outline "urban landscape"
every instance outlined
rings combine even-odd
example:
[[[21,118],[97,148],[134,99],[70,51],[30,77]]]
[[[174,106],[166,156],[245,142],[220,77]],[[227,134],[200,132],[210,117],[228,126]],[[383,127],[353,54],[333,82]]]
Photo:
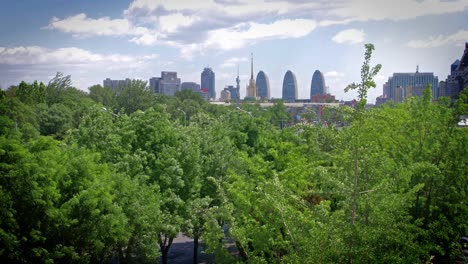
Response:
[[[297,1],[293,0],[201,0],[31,1],[3,1],[0,5],[0,157],[0,263],[402,263],[468,263],[468,2],[464,0],[403,0],[395,2],[380,0]]]

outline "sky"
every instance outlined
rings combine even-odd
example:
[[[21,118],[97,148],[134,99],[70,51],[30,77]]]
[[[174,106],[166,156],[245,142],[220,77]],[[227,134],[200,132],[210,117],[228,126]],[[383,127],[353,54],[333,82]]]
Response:
[[[371,104],[382,92],[382,86],[394,72],[415,72],[418,64],[420,72],[433,72],[441,81],[447,78],[451,63],[462,56],[465,42],[468,42],[468,0],[268,0],[105,0],[101,1],[87,0],[78,1],[60,0],[0,0],[0,87],[5,89],[22,81],[31,82],[37,80],[46,83],[59,71],[71,76],[73,86],[86,92],[91,85],[102,84],[104,78],[119,79],[131,78],[147,80],[152,77],[159,77],[161,71],[176,71],[183,82],[200,82],[200,75],[204,67],[211,67],[215,73],[217,97],[226,85],[234,85],[239,64],[241,84],[241,97],[245,96],[250,73],[250,53],[254,58],[254,77],[262,69],[270,79],[271,97],[280,98],[282,93],[282,81],[287,70],[291,70],[297,77],[299,99],[309,98],[312,74],[319,69],[324,75],[330,93],[340,100],[351,100],[357,97],[355,92],[344,93],[344,87],[353,82],[359,82],[365,43],[374,43],[375,49],[370,65],[382,64],[382,69],[375,79],[377,86],[368,93]]]

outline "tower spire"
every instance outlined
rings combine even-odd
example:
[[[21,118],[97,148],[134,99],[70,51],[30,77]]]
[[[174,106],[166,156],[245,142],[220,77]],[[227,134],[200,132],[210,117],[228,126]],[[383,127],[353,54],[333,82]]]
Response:
[[[253,79],[253,53],[251,53],[251,79]]]
[[[419,73],[419,64],[417,64],[416,71],[416,73]]]

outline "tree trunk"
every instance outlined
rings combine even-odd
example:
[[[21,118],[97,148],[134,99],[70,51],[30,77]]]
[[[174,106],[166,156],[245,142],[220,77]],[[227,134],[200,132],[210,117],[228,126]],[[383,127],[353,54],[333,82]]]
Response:
[[[163,264],[167,264],[168,262],[168,252],[172,244],[173,238],[168,238],[165,234],[164,236],[164,240],[160,237],[159,241],[161,253],[161,263]]]
[[[193,264],[197,264],[198,260],[198,254],[199,240],[199,236],[197,235],[194,236],[194,240],[193,257]]]

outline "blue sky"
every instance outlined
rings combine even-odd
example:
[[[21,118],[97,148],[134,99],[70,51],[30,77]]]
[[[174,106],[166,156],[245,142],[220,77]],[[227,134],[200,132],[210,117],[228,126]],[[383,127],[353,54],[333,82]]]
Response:
[[[241,82],[241,97],[245,95],[250,71],[249,54],[254,53],[254,71],[264,70],[269,77],[272,97],[280,98],[283,78],[287,70],[294,71],[298,82],[299,98],[307,98],[310,93],[310,84],[313,72],[317,69],[323,72],[329,91],[339,99],[349,100],[355,98],[356,94],[342,92],[348,83],[359,81],[365,43],[373,43],[376,47],[372,63],[380,63],[384,66],[376,78],[377,88],[368,93],[371,102],[382,93],[382,84],[395,72],[413,72],[418,64],[421,72],[434,72],[441,80],[447,77],[451,63],[463,55],[464,43],[468,41],[468,0],[340,0],[336,1],[318,0],[201,0],[69,1],[62,0],[22,1],[1,0],[0,5],[0,86],[4,89],[23,80],[29,82],[36,80],[47,83],[58,71],[71,75],[74,86],[85,91],[93,84],[102,84],[102,80],[108,77],[113,79],[136,78],[146,80],[151,77],[159,76],[161,71],[177,71],[182,81],[200,82],[200,74],[206,65],[215,70],[217,95],[227,85],[234,85],[239,63]]]

